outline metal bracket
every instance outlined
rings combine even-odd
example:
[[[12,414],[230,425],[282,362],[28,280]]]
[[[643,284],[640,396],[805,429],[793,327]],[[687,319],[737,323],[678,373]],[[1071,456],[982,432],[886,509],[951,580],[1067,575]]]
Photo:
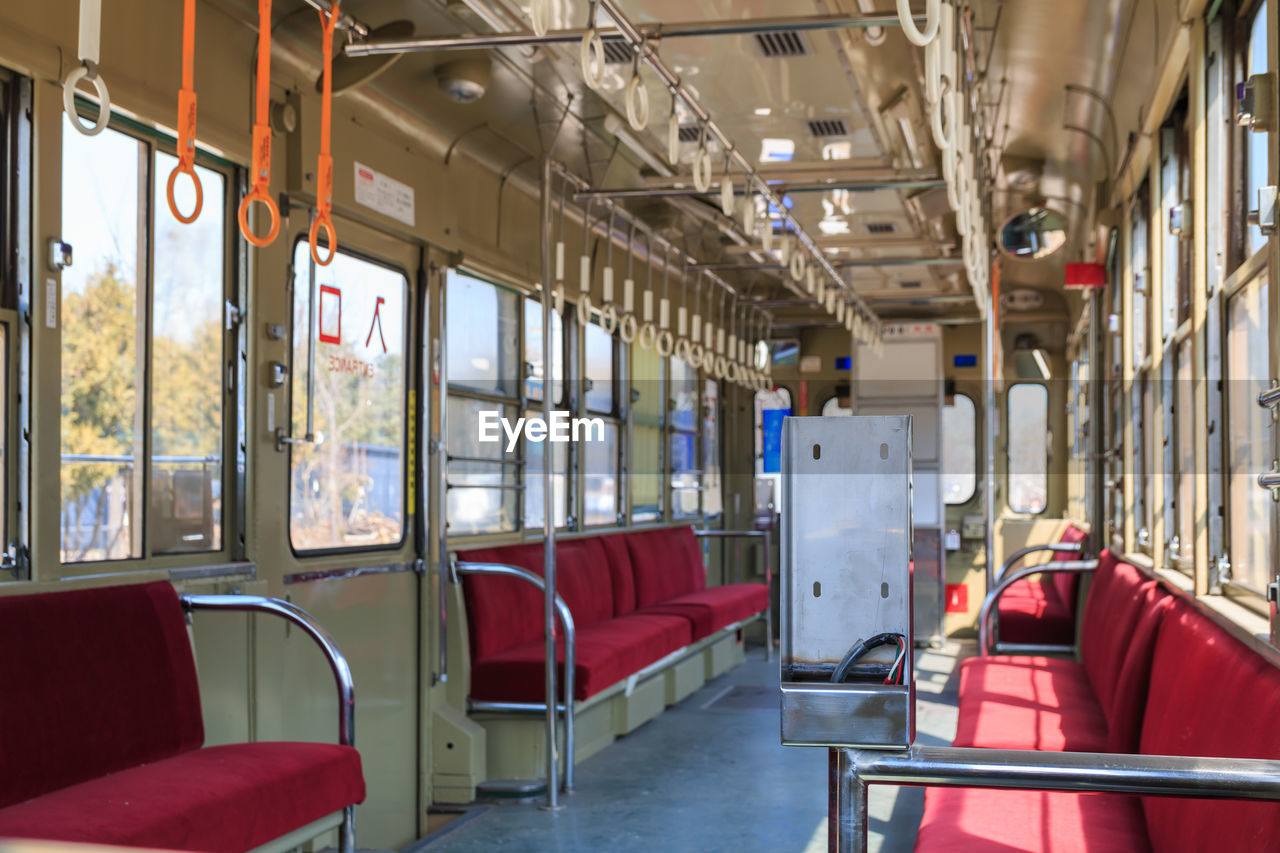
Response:
[[[225,327],[226,331],[234,331],[243,320],[243,313],[240,308],[229,300],[225,301]]]

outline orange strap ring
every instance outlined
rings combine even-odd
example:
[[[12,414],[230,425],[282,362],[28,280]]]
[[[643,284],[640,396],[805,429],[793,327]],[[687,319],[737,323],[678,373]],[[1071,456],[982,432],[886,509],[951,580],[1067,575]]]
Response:
[[[279,209],[270,194],[271,131],[269,120],[271,0],[259,0],[259,35],[256,78],[256,108],[251,165],[252,173],[252,187],[242,200],[238,210],[238,222],[242,234],[248,242],[258,247],[264,247],[272,243],[279,233],[280,219]],[[271,225],[268,233],[259,239],[249,228],[247,217],[249,207],[256,202],[265,205],[270,216]]]
[[[175,219],[185,224],[193,223],[201,213],[203,201],[202,184],[195,170],[195,147],[197,106],[194,79],[195,0],[185,0],[184,12],[182,85],[178,99],[178,133],[177,148],[179,161],[170,174],[167,184],[167,199],[170,210]],[[195,204],[192,213],[185,217],[178,209],[174,194],[176,180],[179,174],[189,175],[195,190]]]
[[[333,0],[329,11],[318,10],[322,26],[322,44],[323,64],[320,151],[318,157],[317,180],[317,212],[309,231],[310,255],[317,265],[326,266],[333,261],[336,251],[336,234],[331,216],[332,196],[333,163],[330,151],[332,84],[332,47],[335,28],[339,13],[338,0]],[[328,253],[322,260],[319,251],[319,230],[325,228]]]

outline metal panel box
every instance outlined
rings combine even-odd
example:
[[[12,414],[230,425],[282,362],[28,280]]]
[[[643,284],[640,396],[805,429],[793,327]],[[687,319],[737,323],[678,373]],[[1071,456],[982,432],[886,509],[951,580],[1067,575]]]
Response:
[[[900,749],[910,745],[914,736],[914,686],[911,674],[912,624],[911,415],[787,418],[783,432],[781,612],[781,670],[782,742],[786,745]],[[895,639],[848,667],[844,683],[832,682],[838,666],[862,641],[884,634]],[[887,684],[886,672],[901,653],[901,684]]]

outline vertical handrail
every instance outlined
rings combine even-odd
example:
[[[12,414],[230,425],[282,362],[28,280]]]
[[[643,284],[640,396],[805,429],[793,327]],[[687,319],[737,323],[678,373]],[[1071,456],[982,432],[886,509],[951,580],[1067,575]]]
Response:
[[[500,576],[518,578],[542,590],[545,596],[550,591],[565,636],[565,676],[564,680],[565,756],[566,766],[564,778],[564,791],[572,791],[575,754],[575,710],[574,705],[576,654],[576,627],[570,610],[561,597],[554,593],[544,579],[529,570],[507,564],[458,562],[452,565],[457,574]],[[545,708],[554,716],[558,709],[558,694],[546,694]],[[556,740],[556,731],[554,727],[549,731],[548,754],[554,755],[553,746]],[[555,776],[548,776],[548,786],[555,780]],[[553,662],[556,649],[552,648]],[[548,804],[549,808],[559,806]]]
[[[761,539],[764,560],[766,585],[769,590],[769,595],[764,612],[766,636],[766,661],[772,661],[773,628],[772,609],[772,540],[771,531],[767,528],[762,530],[733,530],[693,529],[695,537],[706,538],[739,539]],[[735,556],[734,577],[738,576],[737,560]]]
[[[182,595],[179,600],[187,612],[200,609],[272,614],[300,627],[321,649],[332,671],[337,689],[339,709],[339,745],[354,747],[355,725],[353,677],[348,662],[327,630],[307,612],[287,601],[259,596],[233,595]],[[343,808],[343,818],[339,833],[339,853],[356,853],[354,803]]]
[[[544,588],[545,673],[547,755],[547,809],[558,808],[558,772],[556,725],[556,651],[555,620],[556,578],[553,470],[550,450],[544,450],[542,477],[543,492]],[[553,371],[551,361],[553,357],[552,318],[553,304],[551,283],[554,275],[552,257],[552,164],[549,157],[543,157],[541,203],[541,266],[542,308],[543,414],[545,422],[551,423],[553,402],[552,383]],[[566,783],[571,776],[572,764],[566,768]],[[567,694],[566,705],[571,705],[573,696]]]
[[[436,366],[435,378],[439,392],[437,411],[438,432],[434,449],[435,522],[438,537],[437,548],[437,569],[439,632],[439,660],[440,682],[448,682],[447,605],[447,586],[449,563],[447,520],[447,462],[448,375],[446,326],[447,300],[447,273],[441,273],[442,281],[438,281],[439,299],[435,320],[437,331],[433,355]]]

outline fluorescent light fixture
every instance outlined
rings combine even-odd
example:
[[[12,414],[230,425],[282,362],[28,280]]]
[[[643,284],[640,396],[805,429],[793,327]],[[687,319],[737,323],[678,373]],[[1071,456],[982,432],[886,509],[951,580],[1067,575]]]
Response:
[[[832,216],[820,220],[819,225],[819,230],[823,235],[828,236],[844,235],[850,233],[850,227],[848,221],[841,217]]]
[[[1040,348],[1036,348],[1032,352],[1033,357],[1042,379],[1048,381],[1051,377],[1051,372],[1047,360],[1047,354],[1045,350]]]
[[[772,112],[771,107],[759,107],[754,109],[754,114],[757,116],[770,116]]]
[[[793,159],[795,150],[795,143],[793,139],[777,138],[763,138],[762,143],[760,162],[788,162]]]
[[[825,144],[822,149],[822,160],[846,160],[852,158],[852,143],[849,139]]]

